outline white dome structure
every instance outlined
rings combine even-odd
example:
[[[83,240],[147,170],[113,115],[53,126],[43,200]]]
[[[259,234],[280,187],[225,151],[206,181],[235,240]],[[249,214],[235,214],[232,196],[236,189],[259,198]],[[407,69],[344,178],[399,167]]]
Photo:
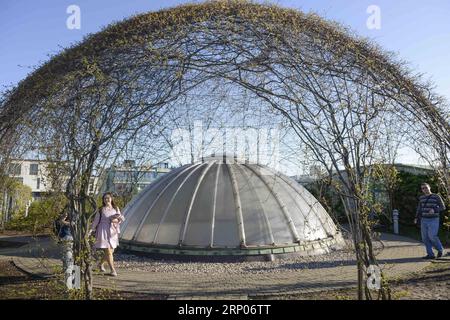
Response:
[[[304,188],[293,180],[266,167],[237,161],[223,157],[211,157],[202,162],[183,166],[163,176],[150,185],[134,198],[124,210],[126,220],[123,224],[120,243],[123,249],[161,255],[208,256],[260,258],[269,255],[293,253],[312,255],[325,253],[342,245],[342,237],[332,220],[320,203]]]

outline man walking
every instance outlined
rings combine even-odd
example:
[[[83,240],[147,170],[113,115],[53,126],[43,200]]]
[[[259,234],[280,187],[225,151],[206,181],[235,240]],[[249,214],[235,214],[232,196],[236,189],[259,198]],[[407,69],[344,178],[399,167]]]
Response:
[[[445,210],[445,206],[441,197],[437,194],[433,194],[428,183],[421,183],[421,189],[424,195],[420,196],[418,206],[416,212],[416,218],[413,222],[421,221],[421,232],[422,240],[426,247],[427,255],[423,259],[436,259],[433,250],[434,246],[438,252],[437,258],[443,257],[443,247],[438,237],[439,225],[439,214]]]

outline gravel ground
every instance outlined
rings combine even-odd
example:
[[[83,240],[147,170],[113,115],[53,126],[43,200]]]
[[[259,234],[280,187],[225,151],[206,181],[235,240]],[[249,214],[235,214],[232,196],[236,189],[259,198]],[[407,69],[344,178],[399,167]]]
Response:
[[[450,262],[443,263],[434,263],[426,269],[418,273],[413,275],[409,278],[391,283],[392,293],[393,300],[450,300]],[[7,299],[31,299],[35,300],[52,299],[67,299],[68,297],[60,287],[60,285],[55,285],[54,281],[34,279],[18,270],[13,264],[7,261],[0,261],[0,300]],[[329,291],[309,293],[294,295],[279,295],[271,297],[267,296],[262,296],[252,297],[259,300],[345,300],[356,299],[356,294],[355,289],[347,289],[345,290]],[[167,299],[167,296],[135,293],[127,292],[117,292],[111,291],[103,293],[97,289],[95,291],[98,295],[97,299],[163,300]]]
[[[172,261],[153,260],[145,257],[126,254],[119,254],[115,255],[120,266],[142,270],[148,270],[156,272],[173,272],[173,271],[190,273],[209,272],[230,272],[251,273],[276,272],[283,270],[298,270],[306,268],[322,267],[326,264],[333,265],[352,263],[353,255],[349,246],[345,250],[333,252],[327,255],[312,257],[298,257],[270,262],[219,263],[187,263]],[[392,299],[397,300],[430,300],[435,299],[450,300],[450,262],[446,260],[433,263],[422,271],[412,274],[408,278],[394,281],[390,284],[392,289]],[[49,299],[66,299],[70,298],[64,291],[61,284],[53,280],[45,280],[35,279],[18,270],[10,261],[0,261],[0,300],[7,299],[32,299],[36,300]],[[326,300],[356,299],[355,289],[345,289],[347,290],[329,291],[291,295],[279,295],[272,297],[252,297],[259,300],[263,299]],[[162,296],[129,292],[104,291],[97,289],[95,298],[100,299],[166,300],[167,296]],[[15,247],[10,242],[8,246]]]
[[[413,275],[408,280],[400,281],[394,284],[397,299],[402,300],[450,300],[450,262],[446,261],[442,261],[440,262],[435,262],[424,270]]]
[[[303,256],[294,256],[273,261],[257,261],[225,263],[205,262],[183,262],[171,260],[156,260],[148,257],[122,253],[118,253],[114,255],[116,267],[134,271],[142,271],[163,273],[166,272],[189,273],[242,274],[255,274],[284,272],[288,270],[294,271],[298,270],[320,268],[354,264],[355,260],[354,253],[351,249],[351,243],[348,241],[346,247],[342,250],[336,251],[323,255],[305,257]]]

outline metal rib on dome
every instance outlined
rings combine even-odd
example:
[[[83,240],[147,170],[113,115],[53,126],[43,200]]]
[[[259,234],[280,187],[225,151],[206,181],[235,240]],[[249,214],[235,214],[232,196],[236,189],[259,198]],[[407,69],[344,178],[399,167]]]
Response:
[[[127,249],[155,253],[191,255],[250,256],[296,252],[310,255],[324,253],[342,243],[342,238],[331,218],[317,200],[304,188],[289,178],[266,167],[238,162],[224,161],[220,158],[207,158],[204,162],[184,166],[174,170],[159,179],[142,191],[124,210],[126,218],[121,236],[121,246]]]

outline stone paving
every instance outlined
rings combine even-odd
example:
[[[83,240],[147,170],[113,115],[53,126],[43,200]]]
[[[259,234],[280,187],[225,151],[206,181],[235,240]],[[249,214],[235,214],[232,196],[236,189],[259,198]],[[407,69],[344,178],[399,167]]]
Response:
[[[173,272],[158,272],[132,271],[124,269],[118,269],[119,276],[115,277],[99,274],[94,278],[94,286],[100,288],[106,288],[132,292],[166,295],[171,299],[215,299],[245,299],[249,297],[256,297],[271,296],[281,294],[291,294],[347,288],[356,286],[356,265],[347,263],[343,265],[330,267],[326,264],[313,269],[284,269],[276,273],[246,274],[244,278],[241,274],[196,274]],[[431,262],[420,259],[424,254],[424,249],[421,243],[408,238],[383,233],[382,240],[385,247],[379,254],[378,258],[383,270],[391,279],[409,275],[428,266]],[[41,238],[19,248],[0,249],[0,259],[12,260],[18,267],[28,273],[40,276],[51,276],[56,266],[60,266],[59,250],[50,239]],[[0,237],[1,242],[8,239]]]

